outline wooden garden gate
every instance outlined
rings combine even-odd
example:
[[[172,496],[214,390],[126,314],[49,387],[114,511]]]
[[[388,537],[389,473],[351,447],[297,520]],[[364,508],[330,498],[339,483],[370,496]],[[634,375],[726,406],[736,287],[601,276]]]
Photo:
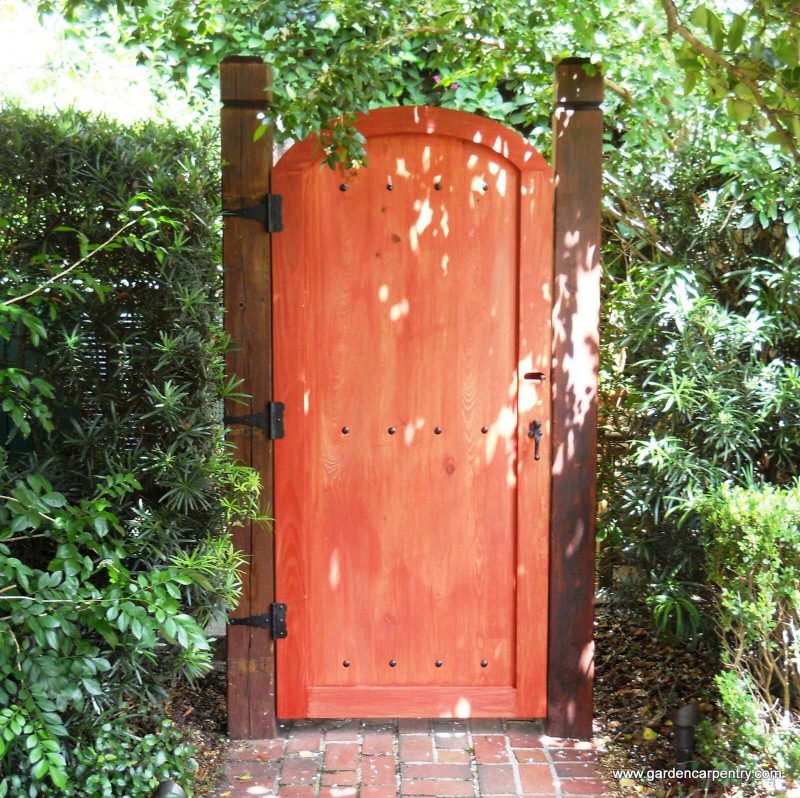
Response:
[[[601,83],[572,61],[559,66],[555,172],[519,135],[494,121],[457,111],[416,107],[378,109],[356,123],[366,140],[367,167],[347,172],[321,168],[321,152],[313,138],[296,144],[271,168],[271,145],[252,141],[268,78],[266,65],[248,58],[222,64],[226,311],[228,329],[238,346],[228,364],[253,396],[251,410],[227,407],[232,441],[263,476],[265,507],[274,513],[274,538],[261,524],[237,532],[237,544],[250,558],[243,599],[229,627],[229,724],[232,737],[264,737],[274,732],[275,717],[546,717],[552,733],[585,735],[590,732],[593,520]]]

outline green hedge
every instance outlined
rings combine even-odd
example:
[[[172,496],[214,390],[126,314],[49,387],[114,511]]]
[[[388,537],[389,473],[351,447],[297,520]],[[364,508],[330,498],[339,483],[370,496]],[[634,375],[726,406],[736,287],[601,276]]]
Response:
[[[633,601],[647,596],[660,629],[674,638],[694,638],[707,606],[704,531],[691,499],[727,481],[786,485],[800,475],[800,317],[797,300],[800,290],[800,178],[788,155],[756,147],[745,138],[723,137],[701,120],[687,128],[685,137],[625,183],[624,188],[607,197],[602,338],[599,533],[604,544],[604,583],[615,565],[635,566],[641,579],[628,580]]]
[[[704,523],[708,578],[715,589],[715,614],[721,639],[723,671],[715,678],[722,714],[716,728],[705,727],[702,736],[704,753],[716,768],[778,769],[795,781],[800,775],[800,482],[786,488],[768,485],[724,486],[698,499],[697,506]]]
[[[210,648],[203,629],[210,617],[237,599],[240,561],[227,530],[258,513],[258,476],[234,462],[222,436],[221,400],[236,391],[224,378],[223,357],[228,344],[221,327],[217,143],[209,132],[190,132],[150,124],[126,128],[73,112],[50,116],[9,108],[0,111],[0,251],[2,259],[0,398],[9,433],[0,445],[0,795],[146,796],[166,776],[185,782],[194,762],[175,728],[164,727],[157,703],[173,679],[198,676],[210,667]]]

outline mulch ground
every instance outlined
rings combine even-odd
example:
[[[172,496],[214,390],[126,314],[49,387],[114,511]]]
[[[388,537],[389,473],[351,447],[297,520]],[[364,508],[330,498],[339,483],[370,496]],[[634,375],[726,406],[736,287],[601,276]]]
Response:
[[[596,658],[595,721],[596,737],[604,752],[602,762],[609,774],[609,781],[623,795],[659,796],[723,795],[723,791],[705,783],[668,780],[651,783],[636,779],[626,779],[616,783],[610,776],[611,769],[668,770],[675,767],[672,713],[685,703],[696,702],[703,717],[716,720],[717,712],[713,697],[713,678],[719,665],[707,646],[701,644],[693,649],[682,645],[672,645],[659,639],[648,622],[647,614],[599,607],[596,613]]]
[[[214,670],[194,685],[182,684],[173,694],[167,706],[168,714],[179,726],[187,731],[197,750],[196,758],[199,766],[193,787],[195,798],[208,798],[212,796],[222,767],[227,743],[226,732],[227,722],[226,677],[223,663],[217,662]]]

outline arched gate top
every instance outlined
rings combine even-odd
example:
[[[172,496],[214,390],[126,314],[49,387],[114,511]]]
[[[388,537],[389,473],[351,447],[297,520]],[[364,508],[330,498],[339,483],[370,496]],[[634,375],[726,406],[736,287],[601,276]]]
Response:
[[[418,134],[451,137],[489,148],[503,157],[521,171],[550,171],[550,167],[544,157],[517,132],[494,120],[462,111],[430,106],[398,106],[375,109],[358,117],[355,126],[367,139],[398,134]],[[276,164],[276,169],[284,170],[303,169],[322,158],[317,137],[312,135],[291,147]]]

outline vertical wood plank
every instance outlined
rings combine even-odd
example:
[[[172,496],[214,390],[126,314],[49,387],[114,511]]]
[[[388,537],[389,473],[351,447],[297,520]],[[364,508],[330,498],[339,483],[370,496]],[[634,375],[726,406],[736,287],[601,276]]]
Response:
[[[517,653],[516,657],[517,687],[517,716],[542,718],[546,715],[547,648],[548,626],[547,614],[544,610],[548,601],[548,519],[550,507],[551,373],[551,326],[553,263],[553,211],[552,178],[549,171],[522,172],[520,204],[519,259],[518,350],[517,375],[518,392],[517,519]],[[528,436],[529,425],[534,421],[541,423],[540,460],[535,459],[535,441]],[[529,377],[535,371],[545,375],[541,382]]]
[[[234,345],[226,360],[227,374],[244,380],[240,390],[250,395],[249,407],[227,401],[225,413],[235,415],[263,411],[267,402],[272,399],[272,353],[270,236],[256,220],[226,217],[223,241],[225,328]],[[259,59],[233,57],[220,64],[222,175],[222,201],[224,209],[236,209],[260,202],[268,191],[272,164],[272,131],[256,142],[252,141],[270,97],[264,90],[270,81],[270,68]],[[244,626],[229,626],[227,633],[228,669],[228,732],[232,738],[267,738],[276,734],[274,643],[268,630]],[[274,598],[274,563],[272,530],[261,523],[234,530],[234,543],[247,559],[242,597],[233,617],[264,613]],[[229,430],[229,439],[235,446],[240,459],[258,471],[262,479],[261,511],[270,513],[273,501],[273,447],[264,430],[236,424]]]
[[[555,736],[590,737],[592,730],[594,559],[598,363],[599,359],[600,223],[602,163],[602,75],[587,76],[581,59],[566,59],[556,67],[556,100],[553,120],[555,175],[555,273],[553,319],[553,420],[548,707],[548,732]]]
[[[278,698],[278,712],[282,718],[308,716],[307,672],[312,651],[310,634],[307,567],[309,542],[304,532],[307,487],[309,430],[305,412],[306,391],[305,356],[308,329],[307,272],[315,253],[314,243],[319,240],[320,207],[316,187],[320,174],[319,168],[304,173],[280,170],[281,161],[272,176],[274,191],[283,197],[284,233],[276,237],[273,253],[275,267],[272,284],[274,313],[275,359],[273,375],[276,389],[286,406],[285,422],[291,436],[279,442],[288,445],[275,453],[280,477],[275,486],[276,572],[276,600],[287,604],[287,621],[291,632],[276,656],[281,676]],[[300,657],[292,657],[294,649],[300,652]]]

